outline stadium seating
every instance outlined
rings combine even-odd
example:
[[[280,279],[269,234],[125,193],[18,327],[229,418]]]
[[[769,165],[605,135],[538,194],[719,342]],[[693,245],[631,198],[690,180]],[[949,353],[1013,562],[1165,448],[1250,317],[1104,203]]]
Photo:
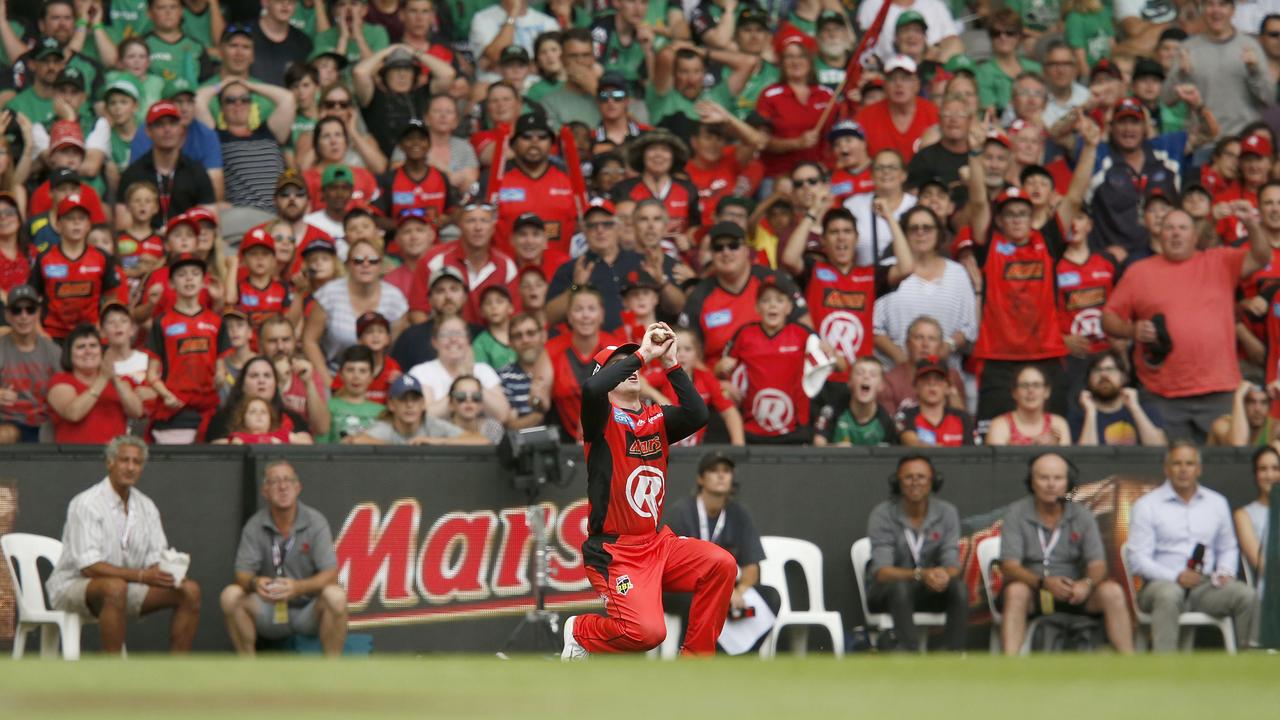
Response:
[[[1183,612],[1179,617],[1180,636],[1179,640],[1180,650],[1189,651],[1193,648],[1195,635],[1194,631],[1196,627],[1216,627],[1222,635],[1226,653],[1233,655],[1237,652],[1235,639],[1234,622],[1230,616],[1219,618],[1200,612]],[[1120,553],[1134,613],[1138,627],[1136,647],[1142,650],[1146,645],[1146,636],[1142,627],[1150,627],[1152,620],[1151,614],[1139,610],[1136,602],[1137,592],[1130,569],[1126,543],[1121,549]]]
[[[779,592],[781,603],[775,624],[761,647],[760,656],[767,659],[776,655],[778,637],[784,627],[802,627],[798,641],[792,645],[802,653],[806,643],[808,626],[824,626],[831,635],[833,650],[837,657],[844,657],[844,627],[840,612],[826,610],[823,586],[823,558],[821,550],[814,544],[801,539],[775,536],[765,536],[761,538],[767,559],[760,562],[760,583],[774,588]],[[792,562],[797,563],[803,572],[808,592],[809,610],[796,610],[792,608],[789,586],[786,575],[786,565]]]
[[[0,538],[0,545],[15,588],[18,619],[12,655],[16,659],[23,657],[28,633],[38,628],[41,632],[41,657],[56,656],[60,637],[62,657],[67,660],[78,660],[80,655],[80,639],[82,619],[78,614],[48,609],[38,567],[40,558],[55,566],[62,552],[62,543],[56,539],[25,533],[9,533]]]
[[[997,607],[993,573],[994,565],[1000,561],[1001,539],[998,535],[984,539],[977,545],[976,549],[984,590],[992,620],[990,635],[990,645],[992,654],[1000,654],[1002,645],[1001,636],[1002,614]],[[1028,622],[1023,643],[1020,650],[1021,656],[1030,654],[1033,638],[1042,618],[1036,617]]]
[[[871,553],[871,543],[869,538],[861,538],[852,545],[850,552],[862,608],[871,640],[875,644],[879,633],[891,631],[894,627],[892,616],[887,613],[870,613],[867,602],[865,572]],[[921,633],[927,633],[928,628],[945,626],[945,613],[918,612],[913,614],[913,621]],[[927,641],[918,642],[920,653],[927,653]]]

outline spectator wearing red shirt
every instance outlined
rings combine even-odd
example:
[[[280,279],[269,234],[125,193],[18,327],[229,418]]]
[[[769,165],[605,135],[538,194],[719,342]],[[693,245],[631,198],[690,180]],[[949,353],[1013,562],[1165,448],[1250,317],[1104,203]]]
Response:
[[[428,163],[431,146],[430,134],[423,121],[413,117],[406,125],[400,136],[399,146],[405,157],[404,164],[386,173],[379,179],[380,191],[377,205],[385,217],[378,224],[385,229],[391,229],[405,210],[416,208],[426,210],[426,221],[434,223],[445,217],[448,210],[456,206],[457,199],[446,175]],[[396,248],[389,248],[394,253]]]
[[[546,235],[546,223],[535,213],[524,213],[516,219],[513,225],[511,242],[514,260],[521,270],[531,266],[539,268],[545,278],[551,277],[560,266],[569,261],[568,255],[557,249],[549,248]]]
[[[1200,173],[1200,184],[1208,191],[1211,196],[1216,196],[1237,181],[1239,175],[1239,163],[1241,155],[1241,138],[1234,136],[1229,136],[1221,139],[1215,145],[1210,162],[1202,167]]]
[[[742,416],[726,387],[702,362],[702,349],[698,335],[689,328],[676,329],[677,341],[677,358],[683,371],[692,379],[694,387],[708,407],[718,413],[725,427],[729,443],[736,446],[745,446],[745,439]],[[668,404],[668,400],[676,399],[676,394],[665,371],[646,374],[645,378],[662,397],[660,404]],[[692,447],[702,445],[707,433],[705,426],[697,432],[672,446]]]
[[[1243,239],[1244,229],[1242,221],[1232,215],[1231,209],[1233,201],[1244,199],[1256,208],[1258,204],[1258,193],[1271,176],[1274,162],[1272,141],[1266,136],[1261,134],[1251,134],[1240,142],[1239,180],[1214,195],[1214,216],[1218,218],[1217,233],[1226,245],[1236,245]]]
[[[80,444],[101,445],[128,431],[128,418],[138,418],[144,415],[143,404],[126,378],[115,374],[113,363],[103,363],[103,349],[97,328],[91,325],[80,325],[67,336],[62,351],[62,372],[51,377],[48,398],[54,429],[54,442],[61,444]]]
[[[552,339],[546,344],[546,353],[552,362],[553,372],[551,402],[560,426],[574,442],[581,442],[583,436],[580,417],[583,384],[590,375],[594,364],[594,355],[602,349],[617,342],[616,338],[602,329],[604,307],[600,292],[590,287],[579,287],[570,293],[567,321],[568,330]]]
[[[764,135],[720,106],[713,103],[701,105],[705,119],[697,124],[690,138],[691,160],[685,166],[686,173],[698,192],[700,216],[704,227],[713,224],[715,210],[720,199],[732,195],[752,196],[763,175],[764,165],[754,157],[764,143]],[[736,144],[730,143],[730,135],[737,140]]]
[[[14,195],[0,191],[0,299],[17,286],[26,284],[31,272],[32,264],[38,253],[21,231],[22,217],[20,202]]]
[[[628,165],[638,176],[621,181],[613,188],[612,196],[615,203],[630,200],[637,203],[649,199],[657,199],[664,205],[668,216],[667,236],[673,238],[701,225],[701,219],[698,189],[689,181],[675,176],[676,172],[682,171],[690,155],[685,143],[669,131],[660,128],[647,133],[632,142],[627,149]]]
[[[419,207],[406,207],[395,218],[396,228],[393,243],[398,249],[399,266],[385,275],[383,279],[395,286],[408,298],[411,292],[414,270],[431,249],[437,236],[435,226],[429,218],[427,209]]]
[[[895,149],[902,157],[908,163],[918,148],[919,142],[926,129],[938,123],[939,115],[936,106],[929,101],[919,97],[920,85],[916,63],[908,57],[896,56],[885,65],[885,99],[865,106],[855,118],[867,132],[868,151],[873,155],[884,149]]]
[[[91,228],[90,211],[80,196],[73,194],[62,200],[57,207],[57,229],[62,241],[50,247],[39,255],[32,270],[30,284],[37,288],[46,299],[47,309],[44,319],[44,331],[54,340],[62,339],[80,324],[97,325],[100,306],[106,297],[113,296],[123,302],[126,298],[125,288],[120,283],[113,257],[86,243]]]
[[[1235,295],[1238,284],[1271,262],[1272,251],[1257,221],[1258,213],[1246,200],[1234,201],[1232,213],[1247,226],[1250,242],[1247,247],[1197,250],[1191,217],[1179,209],[1168,213],[1161,227],[1160,254],[1131,264],[1104,309],[1103,327],[1109,336],[1135,340],[1134,369],[1147,392],[1143,399],[1163,416],[1168,440],[1191,440],[1203,444],[1215,419],[1231,411],[1232,392],[1240,386],[1241,377],[1235,353],[1229,351],[1235,344]]]
[[[958,447],[974,444],[972,421],[966,413],[949,405],[948,400],[951,391],[947,367],[934,356],[917,361],[914,380],[917,405],[905,407],[898,412],[895,418],[902,445],[912,447]]]
[[[148,380],[159,396],[153,417],[152,433],[159,444],[186,444],[194,440],[200,428],[217,409],[219,400],[216,388],[217,341],[222,318],[201,304],[199,298],[205,286],[205,262],[195,254],[185,253],[173,258],[169,267],[175,299],[173,307],[156,319],[151,328],[150,350],[156,355],[148,374]]]
[[[518,297],[518,269],[512,257],[493,248],[494,225],[492,208],[486,205],[472,205],[464,209],[459,221],[463,232],[458,241],[438,246],[431,251],[416,265],[409,295],[410,321],[416,323],[426,321],[430,310],[429,292],[431,275],[446,264],[457,268],[465,278],[469,294],[462,311],[463,318],[470,324],[481,325],[480,301],[485,290],[496,285],[505,286],[512,297]]]
[[[817,50],[815,41],[809,36],[797,33],[784,33],[777,44],[781,65],[782,81],[765,89],[757,101],[757,111],[773,128],[762,156],[766,177],[774,177],[787,172],[798,163],[806,161],[821,162],[826,151],[825,138],[827,127],[822,126],[825,111],[834,98],[832,91],[817,83],[813,60]],[[826,114],[828,124],[833,115]]]
[[[486,170],[494,162],[506,162],[514,158],[512,151],[515,147],[510,143],[504,147],[497,147],[498,141],[504,137],[515,139],[513,134],[519,134],[519,130],[513,130],[518,122],[522,107],[519,92],[506,82],[498,81],[489,86],[483,105],[484,117],[488,124],[489,129],[477,131],[471,135],[470,140],[482,167]]]
[[[873,192],[874,187],[872,177],[871,159],[868,149],[865,129],[854,120],[843,120],[834,124],[827,134],[827,140],[834,158],[834,169],[830,175],[831,192],[836,202],[842,204],[851,196]]]
[[[561,165],[552,163],[550,155],[553,139],[552,131],[544,115],[536,112],[520,116],[510,141],[515,157],[507,165],[497,188],[488,188],[489,176],[484,177],[480,197],[496,198],[498,218],[496,237],[498,247],[505,250],[508,246],[515,219],[527,212],[534,212],[544,219],[549,246],[568,254],[571,239],[577,230],[577,209],[568,173]]]

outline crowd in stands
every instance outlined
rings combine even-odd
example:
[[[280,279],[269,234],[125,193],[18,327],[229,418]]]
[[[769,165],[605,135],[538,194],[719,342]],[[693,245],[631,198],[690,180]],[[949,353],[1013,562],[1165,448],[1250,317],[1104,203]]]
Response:
[[[1280,407],[1280,168],[1274,159],[1280,122],[1280,0],[999,2],[952,0],[569,0],[436,3],[432,0],[43,0],[0,4],[0,442],[103,443],[127,431],[154,443],[482,444],[499,442],[506,430],[553,423],[567,442],[578,441],[582,385],[598,349],[634,340],[656,320],[678,325],[681,364],[714,411],[711,426],[685,443],[905,445],[1266,445],[1277,438]],[[665,375],[656,367],[642,373],[648,401],[675,402]]]

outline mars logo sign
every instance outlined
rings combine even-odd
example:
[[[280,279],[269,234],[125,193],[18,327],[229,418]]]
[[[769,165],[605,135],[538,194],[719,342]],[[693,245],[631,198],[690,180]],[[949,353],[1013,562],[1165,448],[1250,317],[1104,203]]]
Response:
[[[417,499],[407,498],[394,501],[384,512],[376,503],[360,503],[347,514],[335,543],[340,577],[347,590],[353,628],[429,622],[522,612],[531,606],[530,561],[533,550],[533,535],[526,507],[520,506],[498,510],[444,512],[420,535],[423,512]],[[584,498],[561,509],[550,503],[542,504],[551,545],[548,604],[554,607],[576,605],[596,600],[585,574],[580,548],[587,535],[588,504]],[[648,498],[644,491],[635,497]]]

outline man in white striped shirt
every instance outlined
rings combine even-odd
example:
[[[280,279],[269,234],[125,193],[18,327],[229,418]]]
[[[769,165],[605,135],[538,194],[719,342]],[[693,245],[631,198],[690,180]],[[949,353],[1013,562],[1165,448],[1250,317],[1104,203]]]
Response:
[[[191,578],[180,582],[159,567],[160,555],[168,546],[156,504],[135,488],[149,455],[147,445],[137,437],[121,435],[106,446],[107,477],[71,500],[64,529],[62,554],[46,585],[53,608],[98,618],[103,652],[118,655],[124,646],[126,616],[136,617],[172,607],[170,648],[174,653],[189,652],[195,635],[200,607],[200,588]]]

